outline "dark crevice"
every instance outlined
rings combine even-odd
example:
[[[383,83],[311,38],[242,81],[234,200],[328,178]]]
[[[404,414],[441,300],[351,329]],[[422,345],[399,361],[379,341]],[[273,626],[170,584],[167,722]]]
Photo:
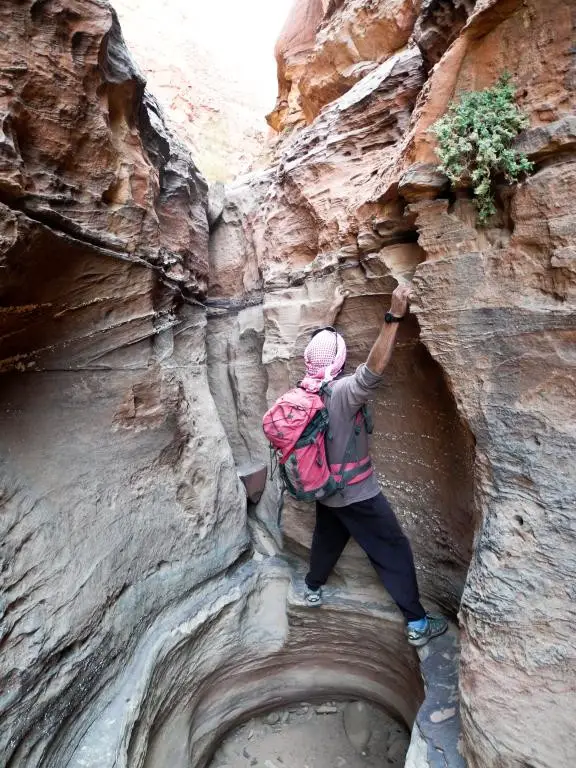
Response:
[[[234,312],[237,312],[248,307],[261,305],[264,300],[264,296],[263,292],[258,292],[251,294],[246,294],[239,298],[208,298],[204,300],[203,304],[206,308],[223,309],[227,309]]]
[[[415,40],[421,52],[426,72],[429,73],[460,34],[475,6],[475,0],[424,0],[419,15],[414,34]]]

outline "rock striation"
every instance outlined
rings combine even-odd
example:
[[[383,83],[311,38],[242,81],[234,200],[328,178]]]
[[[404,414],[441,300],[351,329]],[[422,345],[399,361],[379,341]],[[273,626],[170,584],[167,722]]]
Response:
[[[571,203],[576,187],[573,114],[576,83],[570,32],[576,4],[562,0],[426,0],[420,3],[299,0],[278,44],[279,102],[269,122],[282,133],[271,168],[210,191],[162,115],[125,47],[115,15],[105,0],[9,0],[2,8],[0,131],[0,583],[0,751],[5,768],[205,767],[223,736],[240,722],[297,701],[344,698],[372,700],[415,729],[407,765],[483,768],[557,768],[571,762],[576,689],[573,597],[575,488],[568,471],[575,448],[573,367],[576,231]],[[300,592],[314,523],[309,506],[282,500],[275,476],[249,501],[240,480],[268,461],[259,419],[270,401],[300,378],[302,351],[312,329],[324,323],[337,285],[351,292],[336,322],[348,341],[351,368],[366,358],[395,284],[410,279],[415,285],[414,311],[401,330],[397,351],[375,403],[374,459],[379,478],[413,542],[424,601],[460,620],[461,657],[458,690],[456,632],[419,657],[405,644],[401,620],[357,547],[349,545],[326,590],[326,604],[316,612],[305,608]],[[531,126],[517,141],[537,165],[532,176],[514,187],[498,184],[498,216],[482,229],[467,190],[452,191],[437,170],[429,127],[459,89],[491,84],[505,67],[511,70]]]
[[[3,204],[71,238],[77,237],[112,253],[128,254],[158,268],[166,279],[172,280],[191,296],[205,291],[207,266],[206,257],[207,231],[203,202],[205,190],[191,160],[162,125],[158,107],[144,91],[144,82],[125,48],[117,21],[105,3],[98,3],[92,12],[63,3],[6,3],[2,9],[3,45],[2,179],[0,188]],[[18,227],[9,225],[7,236]],[[179,215],[183,209],[187,215],[182,219]]]
[[[298,572],[281,553],[278,491],[271,482],[259,504],[248,508],[235,463],[255,461],[266,455],[258,424],[268,390],[267,371],[261,364],[263,343],[262,280],[253,252],[246,252],[241,271],[218,268],[227,247],[232,264],[248,223],[244,218],[265,186],[256,184],[254,199],[212,201],[210,218],[215,231],[209,254],[206,188],[189,157],[169,130],[126,50],[114,14],[106,3],[56,1],[11,3],[3,7],[2,206],[0,383],[2,544],[1,663],[2,762],[7,766],[206,765],[220,737],[243,718],[309,694],[369,697],[411,724],[423,694],[416,660],[404,643],[398,615],[378,601],[354,601],[336,596],[321,617],[309,615],[298,601]],[[324,648],[321,660],[311,648]]]

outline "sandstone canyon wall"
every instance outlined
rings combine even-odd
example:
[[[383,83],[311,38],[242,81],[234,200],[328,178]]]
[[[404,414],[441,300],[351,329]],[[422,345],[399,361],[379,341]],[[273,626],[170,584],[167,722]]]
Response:
[[[404,643],[402,622],[357,547],[349,546],[331,581],[325,606],[315,613],[303,608],[299,592],[313,527],[309,507],[281,500],[273,479],[258,504],[247,504],[236,470],[268,460],[259,420],[269,401],[299,377],[301,352],[311,329],[322,323],[337,284],[352,292],[337,320],[349,343],[351,368],[366,356],[396,282],[413,278],[417,299],[375,407],[374,457],[379,477],[413,542],[425,602],[461,619],[462,651],[460,685],[463,725],[460,745],[445,741],[444,726],[458,726],[455,691],[420,710],[407,765],[463,765],[473,768],[556,768],[573,763],[575,701],[574,584],[574,379],[575,149],[573,33],[576,3],[527,0],[386,0],[376,2],[298,0],[278,45],[279,101],[270,121],[283,135],[273,166],[210,195],[182,144],[171,134],[126,49],[114,14],[105,0],[11,0],[3,5],[0,198],[1,635],[0,753],[5,767],[206,766],[221,735],[249,714],[313,695],[363,696],[383,705],[411,725],[424,696],[418,658]],[[453,195],[436,169],[429,127],[459,89],[489,85],[508,66],[532,126],[519,141],[537,165],[533,175],[515,188],[498,187],[498,217],[481,229],[467,193]]]
[[[168,131],[123,43],[118,24],[107,2],[9,2],[0,8],[2,78],[0,204],[1,441],[2,657],[0,762],[4,765],[69,765],[98,696],[113,697],[115,683],[160,615],[233,563],[247,547],[243,499],[230,451],[208,390],[204,348],[205,316],[198,299],[204,294],[208,278],[206,186],[186,152]],[[108,765],[103,743],[90,764]],[[219,472],[206,471],[214,454],[219,457]]]
[[[226,299],[235,314],[240,302],[263,292],[263,360],[268,371],[268,400],[298,378],[300,356],[310,330],[323,322],[335,285],[344,285],[352,294],[337,322],[350,343],[352,365],[365,358],[396,280],[413,279],[416,287],[415,318],[404,328],[385,386],[376,401],[375,459],[381,481],[414,543],[425,598],[449,611],[457,608],[471,550],[473,554],[461,602],[463,751],[470,767],[571,765],[576,749],[569,727],[576,713],[574,646],[569,629],[574,617],[571,584],[574,577],[574,483],[562,470],[574,463],[574,147],[575,64],[572,46],[576,9],[572,2],[409,2],[351,3],[298,2],[278,44],[279,100],[268,121],[285,136],[275,166],[265,175],[239,182],[229,194],[212,243],[229,243],[212,251],[213,303]],[[498,186],[498,214],[488,227],[479,227],[469,192],[452,193],[437,170],[430,127],[460,90],[489,86],[506,70],[511,72],[531,127],[517,142],[535,163],[534,174],[515,187]],[[288,503],[284,509],[285,551],[301,557],[310,543],[311,525],[304,508]],[[353,547],[335,574],[341,588],[358,595],[369,577]]]

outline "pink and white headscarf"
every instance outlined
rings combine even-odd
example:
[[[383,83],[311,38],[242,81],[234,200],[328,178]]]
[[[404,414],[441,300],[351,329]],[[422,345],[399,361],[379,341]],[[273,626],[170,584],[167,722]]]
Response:
[[[308,344],[304,352],[304,359],[306,367],[306,375],[299,385],[310,392],[317,392],[323,384],[332,380],[340,373],[345,364],[347,351],[345,342],[342,336],[334,331],[324,329],[315,334]]]

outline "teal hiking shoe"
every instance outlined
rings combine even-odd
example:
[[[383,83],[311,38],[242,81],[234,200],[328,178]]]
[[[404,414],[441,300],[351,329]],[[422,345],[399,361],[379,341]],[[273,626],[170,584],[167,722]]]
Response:
[[[307,605],[311,607],[318,607],[322,605],[322,590],[321,586],[318,590],[312,590],[310,587],[306,586],[304,595],[304,599]]]
[[[440,616],[426,615],[427,623],[424,629],[418,629],[407,627],[406,631],[408,643],[415,647],[421,647],[427,644],[433,638],[444,634],[448,629],[448,622],[444,617]]]

